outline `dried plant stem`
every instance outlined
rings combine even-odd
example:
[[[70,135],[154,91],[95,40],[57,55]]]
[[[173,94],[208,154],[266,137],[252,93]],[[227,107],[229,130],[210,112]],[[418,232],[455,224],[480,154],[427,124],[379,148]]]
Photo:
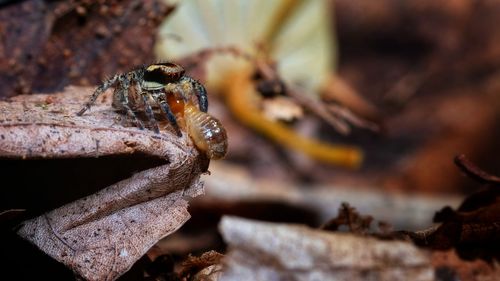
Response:
[[[228,106],[237,119],[246,125],[256,130],[277,142],[287,147],[304,153],[312,158],[325,163],[337,165],[349,168],[358,168],[362,160],[362,152],[356,147],[340,145],[333,145],[299,135],[282,124],[266,119],[252,103],[251,96],[254,90],[251,78],[250,71],[238,71],[234,76],[227,79],[228,83],[224,89]]]
[[[361,116],[372,121],[376,121],[380,119],[381,114],[376,107],[365,99],[353,88],[349,84],[336,74],[331,73],[323,86],[323,90],[321,94],[322,99],[326,101],[331,101],[339,103],[343,105],[348,108],[356,114]]]

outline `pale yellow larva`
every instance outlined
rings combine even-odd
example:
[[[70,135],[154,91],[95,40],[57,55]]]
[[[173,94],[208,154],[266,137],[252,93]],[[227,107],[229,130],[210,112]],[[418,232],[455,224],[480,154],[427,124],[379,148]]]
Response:
[[[184,116],[187,129],[189,134],[197,148],[205,153],[209,159],[221,159],[226,155],[228,146],[226,130],[217,119],[207,113],[201,111],[196,107],[190,104],[187,104],[184,109]]]

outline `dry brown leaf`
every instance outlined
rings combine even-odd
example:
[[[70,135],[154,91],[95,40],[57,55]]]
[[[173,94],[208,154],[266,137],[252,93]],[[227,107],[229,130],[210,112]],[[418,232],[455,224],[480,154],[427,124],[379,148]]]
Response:
[[[190,255],[182,264],[182,269],[180,273],[181,279],[186,280],[217,280],[221,273],[221,268],[220,261],[224,256],[217,252],[212,250],[204,253],[201,256],[197,257]]]
[[[397,241],[384,241],[369,237],[362,237],[351,234],[341,233],[331,233],[296,225],[259,222],[233,217],[224,217],[219,226],[221,232],[225,240],[229,245],[229,251],[224,259],[225,267],[220,280],[374,280],[435,280],[434,271],[430,264],[428,253],[407,242]]]
[[[44,157],[55,158],[88,157],[135,153],[143,153],[148,155],[162,157],[173,163],[185,161],[180,158],[188,156],[196,157],[197,153],[186,134],[180,138],[170,133],[156,134],[149,130],[138,130],[128,118],[112,109],[110,93],[105,94],[92,108],[89,112],[80,117],[75,115],[87,100],[93,89],[81,87],[67,87],[63,94],[17,96],[5,101],[0,102],[0,109],[2,113],[0,120],[0,156],[16,158],[35,158]]]
[[[460,169],[468,176],[483,184],[477,191],[469,195],[460,205],[456,210],[449,206],[443,208],[434,215],[434,222],[441,224],[430,229],[418,232],[402,232],[419,245],[434,249],[445,250],[454,248],[459,256],[465,260],[473,260],[479,258],[491,263],[495,261],[500,261],[499,241],[500,233],[500,182],[498,177],[490,174],[478,167],[463,155],[460,155],[455,158],[455,162]]]
[[[121,126],[128,120],[111,108],[109,94],[100,99],[90,112],[81,117],[74,115],[89,96],[91,88],[66,88],[64,94],[21,96],[0,102],[2,117],[0,121],[0,158],[70,158],[140,153],[165,159],[166,164],[145,170],[89,196],[70,203],[21,224],[17,233],[55,259],[63,263],[82,277],[89,280],[113,280],[125,272],[160,239],[178,229],[190,216],[183,196],[196,196],[204,192],[198,176],[208,168],[208,160],[195,149],[186,133],[180,138],[167,131],[157,134],[151,131]]]

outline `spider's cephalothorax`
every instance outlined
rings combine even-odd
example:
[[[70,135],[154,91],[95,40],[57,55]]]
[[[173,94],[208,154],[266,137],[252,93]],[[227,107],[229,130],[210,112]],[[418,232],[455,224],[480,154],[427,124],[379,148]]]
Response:
[[[188,76],[184,75],[185,72],[182,66],[169,62],[158,63],[138,68],[127,73],[118,74],[105,81],[98,87],[85,105],[76,115],[81,115],[90,108],[92,104],[96,101],[97,97],[111,87],[115,88],[113,96],[113,107],[125,111],[136,123],[139,128],[143,129],[144,125],[135,113],[138,109],[143,108],[150,122],[151,126],[156,133],[159,133],[158,125],[154,116],[153,105],[158,105],[174,128],[179,137],[181,134],[177,120],[169,104],[168,100],[183,100],[187,102],[191,100],[194,93],[197,99],[200,111],[207,112],[208,103],[206,90],[200,82]],[[168,95],[173,95],[176,99],[168,99]]]

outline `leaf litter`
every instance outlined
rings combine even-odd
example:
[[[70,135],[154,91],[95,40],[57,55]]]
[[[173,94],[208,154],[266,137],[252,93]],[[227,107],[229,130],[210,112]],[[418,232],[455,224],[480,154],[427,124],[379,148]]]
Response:
[[[61,93],[46,95],[19,96],[0,102],[0,110],[4,113],[0,122],[0,157],[5,161],[19,159],[31,160],[36,159],[48,160],[52,159],[101,157],[112,155],[130,155],[137,153],[163,159],[162,165],[140,171],[95,193],[23,222],[17,228],[17,233],[53,258],[64,264],[80,276],[88,280],[113,280],[124,273],[160,239],[176,231],[190,218],[187,208],[186,196],[194,197],[203,193],[203,186],[198,177],[208,169],[208,159],[197,151],[186,134],[179,138],[166,127],[159,135],[147,130],[138,130],[110,106],[111,99],[108,94],[99,100],[91,112],[80,117],[75,114],[92,91],[88,88],[68,87]],[[69,192],[73,186],[69,185],[60,193]]]

